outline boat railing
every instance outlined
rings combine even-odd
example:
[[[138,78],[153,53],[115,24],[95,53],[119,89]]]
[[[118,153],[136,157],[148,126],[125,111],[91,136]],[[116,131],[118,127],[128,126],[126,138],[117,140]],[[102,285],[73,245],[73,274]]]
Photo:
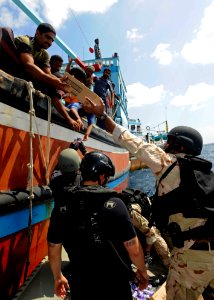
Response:
[[[0,102],[15,108],[23,111],[27,113],[29,112],[29,102],[28,93],[26,87],[26,81],[20,78],[14,77],[8,74],[0,69]],[[44,95],[44,94],[37,90],[33,89],[34,99],[34,106],[37,117],[47,120],[48,118],[48,96]],[[94,124],[90,137],[109,145],[118,146],[117,144],[113,142],[111,134],[95,125]],[[51,122],[64,128],[70,129],[71,130],[70,126],[66,120],[52,107],[51,114]],[[87,121],[83,119],[84,127],[87,127]],[[84,135],[84,132],[81,128],[80,133]]]

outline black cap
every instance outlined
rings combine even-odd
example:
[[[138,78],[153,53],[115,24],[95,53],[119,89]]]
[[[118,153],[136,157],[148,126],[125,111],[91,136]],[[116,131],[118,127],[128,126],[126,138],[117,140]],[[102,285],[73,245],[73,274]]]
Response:
[[[37,28],[38,31],[42,34],[47,32],[51,32],[55,34],[56,36],[56,31],[53,26],[47,23],[40,23],[38,27]]]

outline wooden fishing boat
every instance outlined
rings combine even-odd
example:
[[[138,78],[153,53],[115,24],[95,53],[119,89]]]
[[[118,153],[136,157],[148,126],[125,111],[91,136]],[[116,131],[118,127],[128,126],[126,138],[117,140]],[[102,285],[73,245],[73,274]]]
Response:
[[[32,84],[21,79],[14,77],[3,71],[1,66],[5,66],[2,56],[0,58],[0,143],[1,147],[0,162],[0,263],[0,299],[8,300],[12,298],[47,254],[47,245],[46,238],[50,215],[53,207],[53,201],[48,183],[50,175],[56,164],[59,153],[77,138],[82,138],[85,133],[71,130],[65,120],[52,108],[50,99],[38,91],[34,90]],[[115,176],[109,181],[109,187],[120,191],[127,186],[130,166],[129,153],[114,142],[111,135],[95,125],[89,139],[85,144],[88,151],[97,150],[102,151],[110,157],[114,163],[116,169]],[[126,100],[117,108],[117,118],[121,124],[127,113]],[[113,70],[118,87],[124,86],[119,68]],[[119,94],[124,95],[126,91],[120,90]],[[0,52],[6,49],[1,44]],[[6,54],[10,56],[10,47],[9,50]],[[101,67],[106,67],[101,61]],[[15,59],[12,54],[11,60]],[[70,54],[74,55],[68,50]]]
[[[53,206],[50,189],[48,187],[48,178],[57,162],[57,158],[61,150],[68,147],[73,140],[78,137],[83,137],[83,132],[77,133],[71,130],[60,116],[53,113],[50,121],[45,119],[50,109],[46,110],[48,103],[47,99],[32,98],[31,102],[37,101],[36,108],[29,105],[29,97],[23,97],[24,90],[26,86],[22,80],[23,88],[21,92],[19,81],[7,76],[1,70],[0,75],[1,84],[0,103],[1,118],[0,125],[0,141],[1,147],[0,166],[0,204],[1,208],[0,217],[0,255],[1,259],[0,278],[0,299],[9,299],[23,283],[47,253],[46,237],[50,214]],[[127,186],[129,167],[129,153],[113,142],[111,135],[99,128],[95,127],[86,145],[88,151],[99,150],[107,154],[114,162],[116,169],[115,177],[110,180],[109,187],[121,190]],[[2,89],[5,77],[13,82],[13,89],[17,89],[22,95],[22,97],[11,97],[11,91]]]

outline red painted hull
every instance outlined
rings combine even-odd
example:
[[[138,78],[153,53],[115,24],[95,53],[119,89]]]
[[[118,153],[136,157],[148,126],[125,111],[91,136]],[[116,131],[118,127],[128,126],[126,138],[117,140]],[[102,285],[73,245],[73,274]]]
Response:
[[[14,190],[28,187],[28,169],[27,165],[29,161],[30,149],[29,139],[29,134],[28,132],[0,125],[0,142],[1,146],[0,167],[0,191],[9,190]],[[46,185],[45,172],[45,166],[43,160],[38,138],[36,136],[33,143],[34,171],[33,186]],[[57,162],[58,155],[62,150],[70,145],[70,141],[65,141],[54,139],[50,139],[50,151],[49,174],[51,173]],[[116,169],[116,174],[119,173],[128,168],[129,162],[129,156],[128,152],[124,152],[112,153],[108,151],[102,151],[105,153],[111,158],[115,165]],[[44,150],[46,149],[47,137],[41,135],[42,146]],[[88,147],[88,151],[97,150],[96,148]]]
[[[1,110],[5,109],[2,115],[7,117],[4,122],[0,121],[0,143],[1,147],[0,164],[0,192],[14,190],[25,189],[29,186],[28,179],[28,165],[30,158],[30,136],[28,130],[29,124],[25,124],[27,114],[2,104]],[[10,300],[24,283],[24,275],[26,262],[28,241],[27,228],[1,238],[0,239],[0,300]],[[107,154],[115,164],[116,174],[127,174],[117,181],[114,187],[118,192],[127,187],[128,182],[129,156],[128,152],[114,145],[105,144],[98,140],[89,138],[89,142],[85,143],[88,151],[95,150],[100,150]],[[46,219],[32,226],[32,239],[30,247],[30,263],[27,274],[27,278],[31,274],[47,254],[47,245],[46,238],[49,221],[50,220]],[[61,151],[69,146],[71,141],[78,137],[78,133],[72,131],[57,125],[53,125],[50,140],[50,158],[48,170],[50,175],[56,164],[58,156]],[[34,169],[33,186],[46,185],[46,172],[38,137],[36,133],[33,142],[33,157]],[[46,155],[47,136],[43,132],[39,132],[41,137],[41,142],[44,155]],[[41,126],[41,131],[45,125],[44,120],[40,120]]]
[[[1,239],[0,248],[0,258],[1,262],[0,277],[0,299],[8,300],[12,298],[24,282],[24,274],[26,265],[27,249],[26,245],[28,244],[28,234],[27,229],[22,231],[11,235]],[[31,274],[42,260],[47,254],[47,243],[46,239],[49,222],[49,220],[46,220],[37,224],[32,227],[32,240],[30,248],[30,255],[29,259],[30,263],[28,270],[28,276],[32,275]]]

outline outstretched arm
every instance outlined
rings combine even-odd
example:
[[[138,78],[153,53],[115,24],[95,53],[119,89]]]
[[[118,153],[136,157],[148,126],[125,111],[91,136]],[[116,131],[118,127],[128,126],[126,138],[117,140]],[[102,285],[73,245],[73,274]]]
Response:
[[[63,275],[61,271],[61,258],[62,244],[58,244],[48,243],[48,254],[50,266],[53,274],[54,280],[54,292],[57,296],[62,298],[63,300],[66,296],[67,292],[66,290],[69,289],[69,285],[67,280]]]
[[[89,105],[87,105],[87,111],[94,114],[95,116],[99,118],[101,116],[105,114],[105,107],[104,103],[101,98],[100,101],[100,105],[97,105],[87,97],[86,96],[86,101],[87,101]],[[115,127],[116,127],[116,123],[114,122],[112,118],[106,115],[106,117],[104,121],[103,119],[105,127],[108,132],[112,133]]]
[[[20,55],[20,59],[26,72],[28,73],[34,78],[39,81],[41,81],[57,89],[61,90],[65,92],[69,92],[71,90],[70,89],[69,85],[64,82],[65,78],[56,78],[58,77],[52,75],[48,70],[50,69],[48,68],[47,68],[43,70],[37,66],[34,62],[33,56],[31,54],[27,53],[21,53]]]
[[[71,69],[71,66],[73,59],[70,57],[69,56],[69,60],[66,66],[65,72],[68,72],[68,74]]]
[[[111,117],[107,116],[104,110],[105,108],[104,104],[101,99],[98,105],[92,102],[93,101],[86,97],[86,100],[88,104],[88,109],[87,107],[88,112],[94,113],[97,117],[104,116],[103,120],[105,127],[107,131],[113,134],[113,137],[116,143],[118,143],[136,157],[138,158],[150,168],[155,175],[160,174],[165,167],[170,165],[172,161],[171,156],[158,146],[154,144],[149,144],[145,142],[139,137],[136,136],[130,132],[125,128],[115,123]]]

